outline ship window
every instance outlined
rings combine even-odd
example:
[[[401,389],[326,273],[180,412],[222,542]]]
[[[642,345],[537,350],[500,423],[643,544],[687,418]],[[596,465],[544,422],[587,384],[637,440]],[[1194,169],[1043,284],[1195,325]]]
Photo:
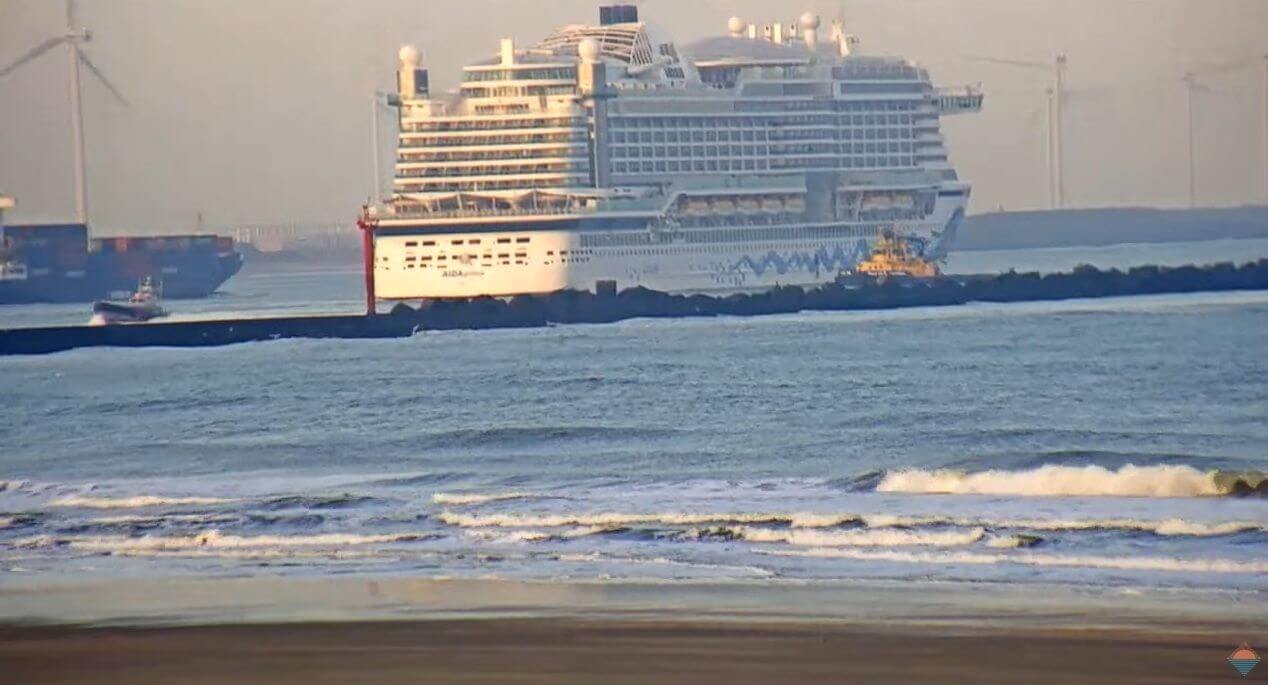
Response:
[[[417,241],[407,241],[405,244],[406,247],[415,247],[418,245]]]
[[[432,260],[432,256],[424,256],[419,259],[424,262],[428,262]]]
[[[498,238],[497,241],[500,244],[506,244],[511,242],[510,238]]]
[[[424,241],[422,246],[433,246],[435,245],[435,241]]]
[[[553,256],[554,254],[553,250],[548,250],[547,253],[548,256]]]
[[[481,241],[480,239],[470,239],[467,244],[474,245],[478,245],[482,242]]]
[[[452,240],[452,244],[455,245],[462,245],[464,240],[460,239],[454,239],[456,240]]]
[[[509,259],[510,256],[509,253],[501,253],[497,255],[499,259]]]
[[[530,238],[526,237],[520,237],[516,239],[517,244],[518,243],[526,243],[530,242]]]

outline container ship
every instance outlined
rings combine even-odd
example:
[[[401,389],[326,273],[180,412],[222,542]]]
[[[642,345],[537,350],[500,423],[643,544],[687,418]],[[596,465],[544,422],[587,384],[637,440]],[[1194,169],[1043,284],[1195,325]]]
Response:
[[[108,298],[120,292],[132,292],[146,277],[162,284],[164,296],[170,298],[199,298],[208,296],[241,268],[242,258],[231,238],[212,235],[175,235],[156,237],[106,237],[90,239],[85,224],[4,225],[0,222],[0,304],[51,302],[84,302]]]
[[[393,193],[368,211],[376,293],[383,300],[463,298],[642,286],[668,292],[734,291],[829,282],[867,256],[884,231],[893,231],[923,260],[944,257],[963,219],[970,191],[949,162],[940,129],[941,116],[979,111],[984,97],[976,88],[938,89],[926,69],[902,58],[864,55],[842,21],[821,32],[821,19],[809,12],[790,24],[755,24],[732,16],[723,35],[681,46],[642,19],[633,5],[600,7],[598,24],[565,26],[524,50],[505,37],[493,57],[464,67],[457,91],[434,93],[418,48],[399,49],[399,137]]]

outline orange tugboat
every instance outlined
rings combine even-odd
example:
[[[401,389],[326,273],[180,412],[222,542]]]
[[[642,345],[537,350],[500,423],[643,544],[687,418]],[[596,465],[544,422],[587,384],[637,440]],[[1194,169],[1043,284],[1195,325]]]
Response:
[[[842,273],[836,281],[844,285],[858,285],[867,281],[883,282],[894,279],[912,279],[923,280],[940,278],[942,274],[935,263],[917,255],[906,241],[891,229],[885,229],[878,239],[875,247],[867,258],[856,265],[854,269]]]

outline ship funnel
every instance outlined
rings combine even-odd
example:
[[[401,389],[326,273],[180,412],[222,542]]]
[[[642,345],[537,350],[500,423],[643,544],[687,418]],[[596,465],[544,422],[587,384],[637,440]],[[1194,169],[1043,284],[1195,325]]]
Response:
[[[428,70],[420,68],[421,60],[421,55],[418,49],[412,45],[405,45],[400,48],[398,55],[400,62],[398,73],[398,91],[402,100],[428,97],[429,93]]]
[[[810,12],[806,12],[799,18],[799,25],[802,31],[805,44],[808,49],[813,52],[817,49],[818,37],[817,31],[820,26],[820,18],[816,15]]]
[[[513,38],[502,38],[500,46],[500,51],[501,65],[508,66],[515,64],[515,46]]]

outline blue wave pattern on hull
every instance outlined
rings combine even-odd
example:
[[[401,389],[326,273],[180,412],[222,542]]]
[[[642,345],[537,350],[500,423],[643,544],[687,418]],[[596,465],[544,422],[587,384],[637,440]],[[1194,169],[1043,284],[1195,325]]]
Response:
[[[780,275],[795,271],[822,272],[849,268],[868,255],[869,249],[867,240],[858,240],[853,248],[848,250],[839,246],[831,252],[822,247],[815,252],[792,252],[786,257],[774,251],[755,259],[749,255],[744,255],[730,267],[730,271],[750,271],[759,277],[771,270]]]

